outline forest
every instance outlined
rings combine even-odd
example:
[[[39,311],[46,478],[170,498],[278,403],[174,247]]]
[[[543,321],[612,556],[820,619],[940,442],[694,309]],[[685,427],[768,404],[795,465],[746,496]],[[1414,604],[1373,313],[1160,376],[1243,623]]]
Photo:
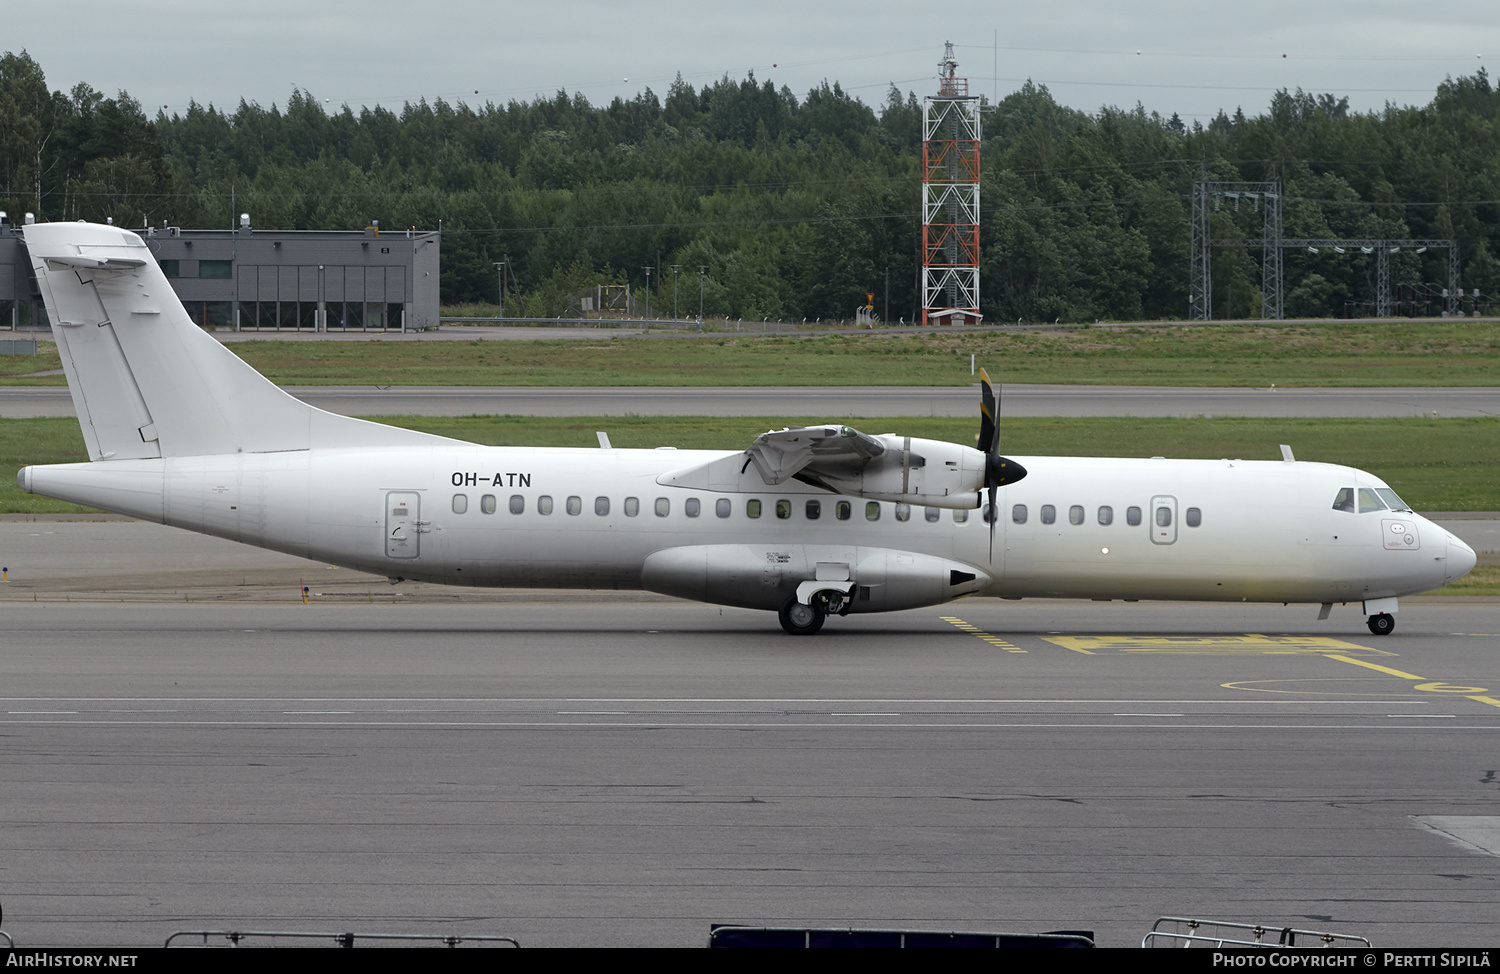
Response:
[[[42,68],[25,51],[0,55],[0,209],[45,220],[112,219],[119,226],[233,227],[242,211],[265,229],[441,228],[443,304],[496,302],[498,262],[507,261],[506,314],[541,317],[576,312],[576,297],[600,283],[649,287],[653,314],[680,313],[719,316],[759,320],[846,319],[874,291],[876,311],[910,322],[918,302],[922,93],[892,90],[874,107],[827,81],[803,95],[749,77],[694,87],[679,80],[661,97],[651,90],[596,106],[577,93],[479,106],[420,100],[401,109],[329,107],[308,91],[294,90],[285,105],[202,106],[152,118],[123,90],[111,98],[83,83],[66,92],[49,90]],[[1284,181],[1284,236],[1316,238],[1439,238],[1459,241],[1463,286],[1489,296],[1500,290],[1500,92],[1483,71],[1439,84],[1430,103],[1359,113],[1336,95],[1282,90],[1257,115],[1235,108],[1202,125],[1137,106],[1084,112],[1058,104],[1044,86],[1029,83],[983,109],[981,308],[988,321],[1075,322],[1177,319],[1187,317],[1190,196],[1193,181]],[[1284,273],[1287,317],[1367,315],[1376,272],[1370,255],[1287,252]],[[1213,253],[1214,318],[1259,317],[1259,249],[1221,248]],[[1448,283],[1443,251],[1393,255],[1392,284],[1432,289]],[[1220,200],[1211,216],[1213,237],[1260,239],[1261,215],[1254,202]]]

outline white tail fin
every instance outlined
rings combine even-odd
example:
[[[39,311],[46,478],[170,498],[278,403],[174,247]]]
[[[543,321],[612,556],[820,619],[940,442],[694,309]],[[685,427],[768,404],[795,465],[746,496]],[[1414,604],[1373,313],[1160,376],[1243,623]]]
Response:
[[[295,451],[315,448],[414,445],[453,442],[442,438],[327,413],[285,393],[193,324],[141,238],[117,227],[77,223],[27,225],[24,238],[48,312],[91,460]]]

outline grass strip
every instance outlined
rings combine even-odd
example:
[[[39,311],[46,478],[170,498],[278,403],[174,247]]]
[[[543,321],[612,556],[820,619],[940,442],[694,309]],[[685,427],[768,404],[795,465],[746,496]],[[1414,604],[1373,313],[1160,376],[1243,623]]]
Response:
[[[1234,323],[1202,325],[1149,325],[1001,333],[938,329],[834,335],[745,335],[728,333],[654,338],[583,338],[547,341],[395,339],[364,342],[257,340],[227,346],[280,385],[733,386],[760,385],[966,385],[973,382],[969,357],[1005,382],[1034,383],[1257,387],[1282,386],[1493,386],[1500,382],[1500,321],[1452,319],[1390,322]],[[63,384],[63,377],[36,374],[61,368],[54,346],[44,343],[38,356],[0,356],[0,385]]]

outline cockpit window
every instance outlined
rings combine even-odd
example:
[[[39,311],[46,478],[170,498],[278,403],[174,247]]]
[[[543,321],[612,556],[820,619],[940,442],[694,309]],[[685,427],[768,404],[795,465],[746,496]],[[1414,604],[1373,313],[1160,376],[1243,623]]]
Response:
[[[1385,502],[1390,509],[1398,511],[1410,511],[1411,509],[1394,491],[1389,488],[1376,488],[1375,491]]]
[[[1386,509],[1385,505],[1373,489],[1361,487],[1358,491],[1359,507],[1359,513],[1367,513]]]
[[[1354,513],[1355,507],[1355,489],[1351,487],[1345,487],[1339,489],[1332,506],[1334,510]]]

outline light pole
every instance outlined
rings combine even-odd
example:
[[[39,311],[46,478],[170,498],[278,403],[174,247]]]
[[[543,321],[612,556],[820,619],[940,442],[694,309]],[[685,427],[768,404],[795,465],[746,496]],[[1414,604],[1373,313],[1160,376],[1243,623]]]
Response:
[[[706,265],[699,265],[700,277],[700,310],[698,318],[701,331],[703,323],[703,306],[704,284],[704,277],[706,270]]]
[[[643,268],[645,273],[646,285],[645,291],[646,309],[645,318],[649,319],[649,301],[650,297],[649,288],[649,277],[652,269],[649,265]]]
[[[670,265],[673,272],[674,286],[674,320],[678,320],[678,273],[681,265],[674,264]]]
[[[508,262],[508,255],[503,255],[503,261],[494,264],[497,269],[499,306],[499,318],[504,319],[503,303],[504,293],[504,278],[506,266]]]

